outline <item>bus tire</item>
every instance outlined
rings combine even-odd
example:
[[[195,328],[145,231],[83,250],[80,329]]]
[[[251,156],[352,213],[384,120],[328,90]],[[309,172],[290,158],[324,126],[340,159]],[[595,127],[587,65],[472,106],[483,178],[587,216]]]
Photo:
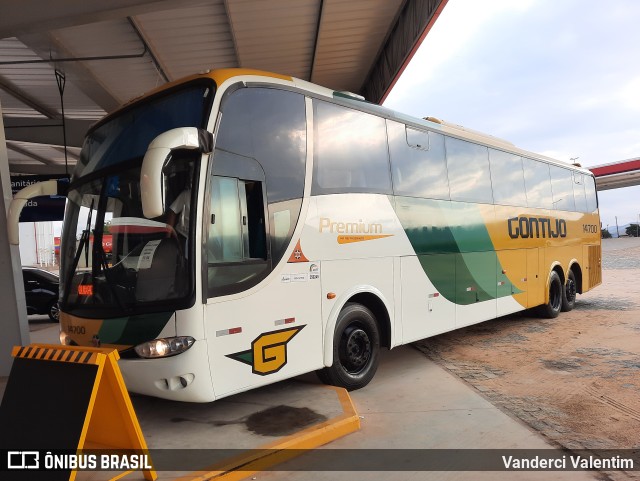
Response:
[[[538,311],[541,316],[550,319],[558,317],[561,311],[564,288],[560,277],[556,271],[551,271],[549,282],[549,302],[538,307]]]
[[[321,381],[327,384],[343,387],[349,391],[359,389],[367,385],[373,377],[377,369],[379,359],[380,337],[378,326],[375,318],[371,311],[363,305],[355,303],[347,303],[338,316],[334,335],[333,350],[333,365],[316,372]]]
[[[566,312],[571,311],[575,306],[576,301],[577,287],[576,283],[575,276],[572,270],[569,270],[566,283],[563,290],[562,304],[561,311]]]

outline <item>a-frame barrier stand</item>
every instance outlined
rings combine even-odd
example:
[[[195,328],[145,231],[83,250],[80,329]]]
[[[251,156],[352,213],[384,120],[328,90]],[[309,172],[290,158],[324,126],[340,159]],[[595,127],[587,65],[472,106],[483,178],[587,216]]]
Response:
[[[116,349],[79,347],[39,344],[32,344],[24,347],[14,347],[12,353],[14,360],[0,409],[0,449],[15,452],[29,450],[54,453],[61,450],[73,453],[83,450],[124,450],[123,452],[148,455],[147,446],[117,363],[119,356]],[[44,471],[23,470],[20,479],[65,480],[74,481],[78,473],[75,469]],[[148,466],[142,466],[145,480],[152,481],[157,478],[156,472]],[[11,471],[12,476],[17,476],[21,471]],[[43,460],[40,456],[39,463],[43,467]]]

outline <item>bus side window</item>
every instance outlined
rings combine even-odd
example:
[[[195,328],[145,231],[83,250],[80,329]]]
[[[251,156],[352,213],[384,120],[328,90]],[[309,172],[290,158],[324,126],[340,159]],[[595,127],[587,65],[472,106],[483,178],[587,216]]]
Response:
[[[314,140],[315,154],[312,195],[340,193],[379,193],[392,194],[384,119],[361,111],[317,100],[313,100],[315,136]]]
[[[446,154],[451,200],[468,202],[493,203],[492,188],[487,147],[447,136],[445,138]]]
[[[553,198],[553,209],[571,211],[575,210],[575,204],[573,188],[573,177],[571,171],[554,165],[550,166],[552,192]]]
[[[584,174],[577,172],[573,172],[573,178],[574,180],[573,187],[576,211],[581,212],[587,212],[587,205],[585,191],[584,178]]]
[[[585,176],[585,185],[586,207],[586,212],[592,213],[597,210],[598,206],[598,202],[596,190],[595,180],[593,176],[587,175],[589,176]]]
[[[527,158],[523,158],[523,164],[525,179],[527,202],[528,207],[537,208],[544,208],[548,209],[552,207],[551,192],[551,187],[549,169],[549,164],[531,159]]]
[[[219,174],[238,178],[263,180],[261,187],[266,195],[270,229],[268,233],[271,262],[275,265],[283,258],[298,220],[305,183],[307,143],[306,134],[306,115],[305,100],[303,94],[272,88],[253,87],[236,89],[224,97],[222,105],[222,119],[217,137],[214,170],[219,168],[221,157],[228,158],[231,165],[243,164],[244,171],[256,172],[255,166],[259,166],[263,176],[248,177],[242,172]],[[256,165],[250,166],[247,159]]]
[[[495,204],[519,206],[527,206],[527,200],[525,191],[524,174],[521,156],[490,148],[489,153],[491,175],[494,180],[493,185],[493,193]]]
[[[445,156],[444,137],[440,134],[429,131],[420,131],[405,126],[404,124],[388,120],[387,127],[394,193],[398,195],[449,200],[449,186]]]

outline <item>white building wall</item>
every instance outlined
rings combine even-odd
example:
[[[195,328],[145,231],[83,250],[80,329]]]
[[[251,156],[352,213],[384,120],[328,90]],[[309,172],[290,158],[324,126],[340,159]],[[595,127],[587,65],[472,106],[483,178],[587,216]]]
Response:
[[[62,222],[21,222],[19,226],[20,253],[22,265],[27,266],[51,267],[57,264],[55,253],[54,236],[60,236],[61,226]]]
[[[21,263],[26,266],[32,266],[37,264],[36,240],[35,231],[35,223],[31,222],[24,222],[19,224],[19,238],[20,244],[19,244]]]

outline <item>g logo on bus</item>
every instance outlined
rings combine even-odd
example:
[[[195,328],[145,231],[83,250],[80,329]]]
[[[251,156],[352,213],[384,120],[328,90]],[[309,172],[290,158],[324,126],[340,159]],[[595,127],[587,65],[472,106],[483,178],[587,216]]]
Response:
[[[287,364],[287,345],[290,340],[302,330],[306,326],[300,326],[277,331],[264,333],[257,337],[252,343],[252,349],[227,355],[225,356],[229,358],[250,365],[254,374],[263,375],[269,375],[277,372]]]

